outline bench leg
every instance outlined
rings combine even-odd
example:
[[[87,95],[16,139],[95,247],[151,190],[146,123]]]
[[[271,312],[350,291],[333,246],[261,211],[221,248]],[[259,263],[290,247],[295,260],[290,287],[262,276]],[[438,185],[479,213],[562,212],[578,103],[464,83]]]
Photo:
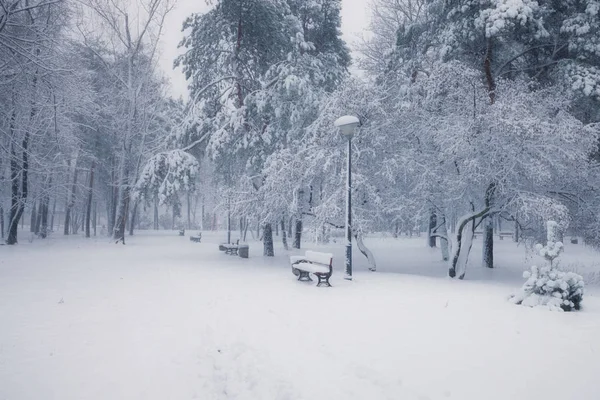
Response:
[[[313,281],[310,277],[309,273],[305,271],[299,270],[298,281]]]
[[[329,282],[330,275],[329,274],[325,275],[317,274],[316,275],[318,279],[318,282],[316,286],[319,287],[323,286],[327,287],[331,287],[331,285]]]

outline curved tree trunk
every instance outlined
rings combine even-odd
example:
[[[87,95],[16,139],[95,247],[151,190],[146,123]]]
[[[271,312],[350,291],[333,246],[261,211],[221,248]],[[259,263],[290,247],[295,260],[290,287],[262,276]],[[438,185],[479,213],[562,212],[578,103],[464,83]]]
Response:
[[[363,255],[367,258],[369,265],[369,270],[375,272],[376,270],[376,262],[373,254],[365,245],[363,241],[363,238],[361,234],[356,234],[355,237],[358,249],[360,250]]]
[[[484,210],[466,215],[459,220],[458,226],[455,237],[452,243],[452,253],[450,258],[449,277],[454,278],[458,276],[459,279],[463,279],[466,272],[466,266],[471,248],[474,234],[474,223],[477,218],[483,218],[489,213],[490,209],[486,207]]]

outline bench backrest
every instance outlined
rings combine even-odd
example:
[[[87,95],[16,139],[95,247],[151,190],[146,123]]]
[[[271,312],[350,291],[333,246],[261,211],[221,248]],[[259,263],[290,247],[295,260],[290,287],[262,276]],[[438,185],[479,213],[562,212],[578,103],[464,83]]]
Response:
[[[333,254],[329,253],[325,253],[312,251],[306,251],[305,256],[305,258],[309,261],[316,263],[327,265],[331,265]]]

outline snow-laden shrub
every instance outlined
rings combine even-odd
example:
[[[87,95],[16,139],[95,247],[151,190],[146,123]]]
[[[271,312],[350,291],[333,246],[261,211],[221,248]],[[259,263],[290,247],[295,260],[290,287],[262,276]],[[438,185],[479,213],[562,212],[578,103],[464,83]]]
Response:
[[[584,282],[582,276],[572,272],[558,271],[556,260],[564,249],[563,243],[558,240],[558,223],[548,220],[547,225],[547,245],[537,244],[535,248],[539,255],[548,261],[548,265],[543,267],[532,266],[530,271],[525,271],[523,275],[527,280],[518,293],[509,299],[514,303],[531,307],[542,306],[547,307],[552,310],[569,311],[580,309],[584,288]]]
[[[561,310],[566,311],[579,310],[581,305],[584,289],[584,282],[582,276],[572,272],[566,272],[560,271],[550,266],[540,267],[536,266],[532,266],[530,271],[525,271],[523,275],[527,280],[518,294],[514,295],[511,299],[512,302],[530,307],[543,306],[547,307],[552,310]]]

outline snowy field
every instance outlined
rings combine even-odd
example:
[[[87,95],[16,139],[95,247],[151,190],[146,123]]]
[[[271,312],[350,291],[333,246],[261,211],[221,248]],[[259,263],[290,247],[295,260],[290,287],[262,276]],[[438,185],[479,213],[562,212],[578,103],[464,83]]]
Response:
[[[424,248],[424,238],[372,239],[367,241],[378,260],[379,273],[366,272],[366,259],[355,253],[355,282],[342,280],[343,248],[339,243],[326,247],[335,254],[333,288],[318,288],[312,283],[297,282],[289,269],[286,252],[276,246],[276,258],[264,259],[260,243],[250,242],[250,259],[227,256],[216,248],[223,234],[205,233],[203,243],[195,244],[173,232],[139,233],[124,246],[76,237],[27,242],[24,235],[19,246],[0,246],[0,400],[258,399],[329,399],[380,399],[533,400],[564,399],[595,400],[600,398],[600,288],[596,283],[587,286],[582,312],[562,313],[513,305],[505,298],[523,283],[522,269],[541,260],[526,257],[524,249],[507,240],[496,242],[497,270],[484,270],[478,266],[480,250],[476,241],[466,281],[449,280],[438,253]],[[579,245],[567,245],[562,264],[593,280],[600,268],[600,255]]]

